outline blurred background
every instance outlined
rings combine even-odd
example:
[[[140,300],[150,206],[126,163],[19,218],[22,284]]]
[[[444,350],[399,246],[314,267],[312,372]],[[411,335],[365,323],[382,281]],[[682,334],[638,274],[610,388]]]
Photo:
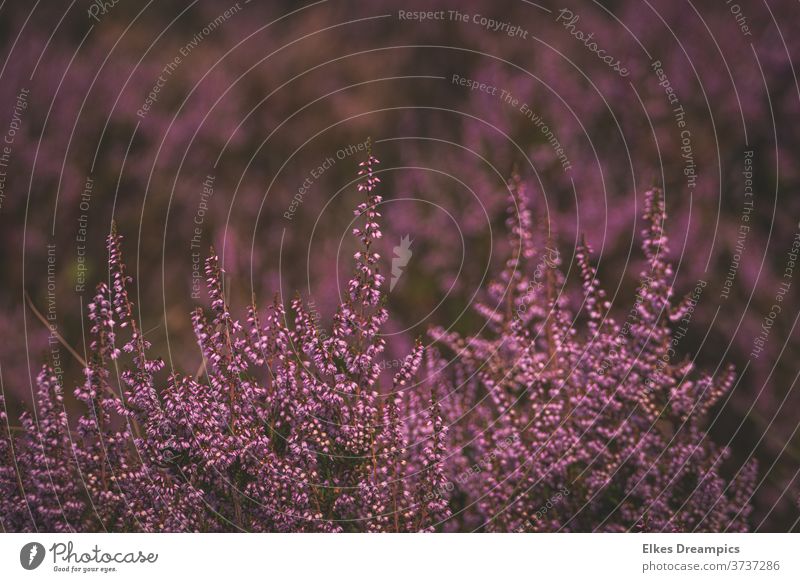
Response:
[[[710,434],[732,450],[729,472],[754,455],[761,465],[751,527],[768,532],[797,528],[800,487],[798,281],[794,263],[800,216],[798,177],[800,90],[796,74],[798,5],[795,1],[694,3],[687,1],[528,2],[284,1],[106,2],[81,0],[59,5],[15,1],[0,3],[0,378],[12,418],[30,403],[32,378],[45,361],[60,364],[66,386],[79,381],[84,344],[86,308],[96,283],[107,278],[104,240],[115,220],[124,242],[143,328],[170,366],[191,372],[201,363],[188,313],[206,300],[199,268],[213,245],[221,257],[231,302],[240,310],[254,297],[264,306],[275,295],[312,297],[320,320],[329,322],[351,269],[353,208],[361,199],[352,184],[368,147],[381,161],[384,201],[383,271],[388,278],[395,250],[406,236],[411,254],[389,295],[389,358],[398,357],[434,323],[467,332],[478,324],[469,308],[505,257],[507,180],[516,173],[529,185],[537,225],[551,230],[569,269],[576,240],[583,233],[594,249],[601,279],[620,312],[629,310],[642,260],[637,242],[644,191],[653,186],[665,188],[676,295],[708,282],[679,351],[713,372],[730,361],[742,372],[736,387],[709,417]]]

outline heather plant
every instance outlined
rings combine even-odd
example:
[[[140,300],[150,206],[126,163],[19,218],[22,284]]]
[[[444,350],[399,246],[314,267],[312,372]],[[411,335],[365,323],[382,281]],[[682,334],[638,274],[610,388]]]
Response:
[[[367,198],[355,211],[364,223],[353,231],[361,244],[346,298],[335,315],[330,335],[322,331],[299,297],[287,308],[276,298],[264,318],[253,303],[244,323],[233,318],[224,294],[222,273],[213,250],[205,265],[211,313],[198,308],[191,318],[206,370],[201,378],[164,371],[164,361],[149,355],[150,345],[139,328],[128,290],[131,281],[121,257],[121,236],[113,230],[108,239],[110,284],[100,284],[89,309],[92,343],[83,383],[74,393],[85,409],[74,430],[69,427],[61,386],[48,366],[40,372],[34,411],[22,414],[20,435],[3,434],[0,514],[4,531],[88,531],[430,531],[449,516],[448,502],[429,494],[442,486],[445,428],[437,401],[405,393],[422,361],[423,349],[419,342],[397,371],[391,390],[381,393],[378,383],[384,340],[378,334],[388,315],[382,304],[383,277],[376,268],[380,257],[371,246],[380,236],[375,157],[361,164],[359,189]]]
[[[196,309],[191,318],[203,361],[202,373],[194,376],[167,370],[143,335],[128,290],[132,282],[122,259],[121,237],[114,228],[108,238],[109,281],[98,286],[89,310],[91,345],[83,383],[73,393],[85,410],[73,428],[69,422],[60,381],[48,366],[39,373],[34,407],[12,431],[0,406],[0,518],[5,531],[235,531],[398,532],[484,529],[489,531],[594,530],[745,530],[755,469],[752,463],[726,482],[719,469],[727,453],[709,441],[702,427],[707,410],[734,383],[731,369],[716,377],[697,371],[690,361],[675,361],[671,323],[689,316],[690,302],[673,304],[663,225],[664,201],[657,189],[648,193],[643,249],[647,262],[633,308],[623,323],[616,322],[590,262],[590,249],[583,243],[575,254],[583,281],[580,306],[573,311],[553,242],[537,245],[527,192],[520,179],[512,180],[511,246],[514,251],[476,309],[487,321],[486,332],[463,338],[435,327],[431,332],[440,345],[425,352],[419,340],[394,376],[391,388],[381,385],[385,340],[380,333],[388,318],[376,244],[382,235],[376,159],[371,156],[360,166],[358,188],[366,198],[357,208],[355,270],[329,330],[325,330],[299,295],[287,306],[276,297],[264,314],[252,301],[243,322],[233,317],[225,293],[222,270],[214,250],[204,265],[211,310]],[[454,352],[449,363],[439,350]]]
[[[330,266],[345,207],[314,231],[314,249],[306,254],[310,225],[328,200],[315,192],[335,191],[347,177],[346,163],[325,172],[289,229],[275,228],[299,184],[322,159],[366,133],[421,137],[383,142],[393,166],[419,167],[436,159],[436,172],[391,172],[399,196],[433,200],[447,212],[429,212],[429,204],[399,203],[384,231],[390,242],[410,234],[426,258],[411,265],[420,276],[391,295],[389,328],[410,325],[445,293],[449,299],[432,316],[446,326],[469,301],[492,257],[486,227],[502,221],[503,199],[493,194],[515,160],[532,160],[524,176],[544,182],[551,220],[567,238],[583,230],[602,252],[605,282],[613,288],[630,249],[637,185],[656,178],[667,194],[681,277],[709,279],[708,300],[696,313],[689,342],[718,346],[743,374],[714,427],[718,438],[729,440],[738,462],[757,455],[766,471],[755,495],[754,526],[783,530],[795,526],[798,454],[795,379],[799,332],[784,312],[759,358],[749,356],[782,279],[786,253],[796,232],[797,199],[797,138],[791,128],[800,102],[793,61],[800,52],[800,36],[790,33],[798,3],[781,0],[744,9],[751,32],[744,37],[731,11],[737,3],[650,3],[628,1],[567,7],[581,17],[576,26],[631,69],[625,80],[605,66],[556,19],[564,4],[516,2],[499,5],[481,0],[461,0],[459,10],[520,25],[531,33],[525,41],[466,23],[402,25],[393,18],[372,19],[410,6],[387,0],[355,8],[344,4],[310,3],[301,10],[291,2],[252,3],[204,39],[171,75],[156,104],[144,115],[137,114],[156,80],[195,34],[233,4],[227,0],[207,0],[188,9],[167,2],[151,6],[140,19],[135,4],[121,3],[97,24],[75,6],[42,11],[42,4],[4,3],[0,23],[6,53],[0,86],[0,132],[19,113],[21,119],[0,197],[0,258],[6,280],[21,283],[34,299],[47,293],[41,271],[49,242],[58,246],[58,294],[75,284],[74,262],[84,259],[89,283],[105,268],[103,224],[113,215],[126,233],[149,225],[136,251],[143,264],[158,261],[183,284],[167,285],[155,275],[139,278],[137,294],[146,306],[164,298],[172,308],[169,324],[147,335],[161,354],[171,341],[170,357],[180,369],[194,367],[191,321],[180,316],[190,309],[187,260],[180,249],[195,235],[198,187],[213,165],[217,187],[202,225],[203,244],[214,242],[229,273],[252,271],[258,292],[309,285],[322,312],[334,312],[338,299]],[[0,325],[11,336],[27,340],[2,342],[0,356],[10,409],[18,409],[41,353],[47,352],[48,329],[27,320],[12,283],[0,297]],[[506,90],[532,107],[564,149],[573,169],[565,171],[547,133],[494,94],[467,90],[444,79],[421,81],[415,76],[448,77],[453,72]],[[698,186],[688,191],[681,129],[654,63],[659,61],[685,114]],[[742,156],[752,149],[755,199],[750,231],[743,237]],[[62,335],[75,342],[83,334],[77,309],[61,309],[58,324]],[[703,349],[697,355],[704,365],[716,365],[718,350]],[[76,227],[87,226],[86,249],[76,249]],[[273,260],[281,243],[287,255],[280,276]],[[348,122],[305,143],[323,127],[347,117]],[[463,233],[469,260],[457,271]],[[475,193],[469,195],[443,173],[454,175]],[[426,8],[453,9],[448,2],[426,2]],[[730,272],[731,296],[718,295]],[[17,107],[22,89],[29,90],[26,109]],[[228,297],[235,305],[250,300],[235,293]],[[253,248],[248,234],[257,230],[260,243]],[[262,185],[274,182],[265,205]],[[84,194],[88,177],[94,181],[93,195]],[[412,342],[392,353],[399,360]],[[155,34],[169,23],[170,34]],[[90,284],[82,300],[91,301]]]
[[[452,422],[448,474],[458,527],[498,531],[745,531],[755,479],[755,461],[751,461],[730,480],[722,478],[721,467],[729,452],[711,442],[703,429],[710,407],[734,385],[735,373],[730,367],[714,375],[698,370],[691,360],[676,357],[680,336],[672,331],[677,321],[688,325],[695,302],[691,295],[681,302],[672,301],[672,269],[665,257],[668,251],[662,224],[666,216],[662,194],[657,188],[647,193],[642,247],[646,260],[632,308],[618,321],[590,263],[591,248],[583,241],[574,253],[583,288],[576,306],[565,291],[560,257],[549,245],[537,247],[533,241],[528,196],[524,185],[515,180],[510,186],[514,211],[509,225],[516,244],[497,281],[488,287],[486,301],[475,308],[486,319],[486,332],[466,338],[436,327],[431,334],[452,355],[451,365],[440,356],[434,375],[451,398],[445,417]]]

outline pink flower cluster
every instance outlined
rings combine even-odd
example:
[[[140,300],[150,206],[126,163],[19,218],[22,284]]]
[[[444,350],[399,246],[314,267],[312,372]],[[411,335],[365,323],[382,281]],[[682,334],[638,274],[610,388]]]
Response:
[[[672,302],[671,267],[665,260],[667,240],[662,229],[666,210],[659,190],[647,192],[643,249],[647,260],[633,306],[622,321],[615,318],[590,262],[591,250],[583,241],[574,255],[584,284],[577,301],[569,301],[558,257],[546,243],[537,249],[529,230],[530,218],[526,188],[517,180],[510,184],[515,210],[510,225],[515,248],[497,282],[488,287],[487,301],[477,306],[489,332],[467,338],[438,328],[431,333],[453,355],[452,364],[439,355],[439,382],[449,393],[446,417],[452,420],[448,470],[454,476],[474,466],[481,477],[455,481],[450,528],[499,531],[745,531],[756,471],[753,460],[738,470],[732,480],[723,479],[719,468],[729,453],[713,444],[703,429],[709,407],[733,386],[735,375],[730,368],[715,376],[696,370],[691,360],[674,358],[672,323],[683,318],[692,298]],[[561,496],[541,511],[544,504],[566,489],[571,495]],[[544,270],[543,283],[534,275]]]
[[[266,312],[251,304],[244,322],[233,317],[226,299],[222,273],[213,250],[205,266],[211,310],[196,309],[191,319],[203,359],[202,373],[192,376],[166,370],[163,360],[151,356],[127,291],[132,280],[126,273],[117,232],[108,237],[110,284],[99,284],[89,311],[92,341],[83,384],[74,391],[85,411],[73,426],[69,421],[60,384],[47,366],[40,372],[34,411],[22,415],[20,426],[10,431],[4,405],[0,409],[0,521],[5,531],[360,531],[705,530],[745,530],[755,469],[749,464],[728,481],[719,472],[726,455],[702,432],[704,413],[734,382],[731,370],[716,378],[695,370],[692,362],[662,360],[671,343],[670,321],[680,317],[686,307],[671,301],[670,267],[664,260],[663,201],[657,190],[649,193],[644,248],[648,262],[633,311],[623,323],[614,319],[583,244],[576,257],[584,280],[581,305],[571,309],[558,257],[547,244],[546,258],[537,250],[525,188],[518,179],[511,184],[515,210],[509,222],[514,252],[478,310],[487,320],[486,332],[468,338],[436,328],[430,331],[438,345],[425,351],[418,340],[388,387],[380,385],[385,340],[379,333],[388,318],[374,244],[381,236],[376,159],[371,156],[360,167],[360,189],[367,199],[357,207],[355,270],[329,331],[323,330],[299,296],[288,307],[276,299]]]

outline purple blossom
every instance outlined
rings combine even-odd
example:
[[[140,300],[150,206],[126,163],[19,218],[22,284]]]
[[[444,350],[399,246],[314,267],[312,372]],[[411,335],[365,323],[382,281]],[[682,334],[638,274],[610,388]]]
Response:
[[[440,356],[441,382],[454,388],[456,441],[451,440],[448,467],[460,504],[452,509],[462,528],[501,531],[745,531],[756,471],[752,461],[730,482],[721,477],[720,465],[729,453],[712,442],[702,429],[710,406],[732,387],[735,376],[730,368],[714,378],[696,369],[691,360],[675,361],[666,357],[673,352],[671,320],[683,313],[683,306],[672,303],[669,282],[672,270],[665,258],[667,241],[663,231],[665,213],[661,192],[653,189],[647,195],[642,247],[647,261],[633,307],[622,322],[613,317],[590,260],[591,248],[583,242],[575,255],[584,284],[580,303],[571,307],[557,287],[563,280],[557,261],[545,261],[542,251],[531,253],[527,237],[515,235],[516,247],[497,283],[489,286],[488,301],[478,308],[492,331],[479,337],[461,337],[435,328],[431,334],[453,355],[450,363]],[[523,207],[511,231],[528,221],[522,185],[513,183],[515,202]],[[541,505],[564,487],[571,492],[537,519]],[[548,269],[542,286],[531,279],[537,260]],[[468,467],[477,467],[481,478],[466,480],[457,477]]]
[[[379,334],[388,318],[375,242],[381,238],[377,162],[371,155],[360,165],[358,189],[367,199],[357,207],[355,271],[328,333],[299,296],[286,307],[276,299],[264,314],[253,301],[243,324],[233,316],[223,289],[223,273],[213,249],[204,266],[211,310],[196,309],[191,318],[203,365],[197,377],[176,372],[165,375],[163,361],[150,355],[131,301],[119,234],[113,228],[108,240],[110,285],[100,283],[89,309],[91,342],[84,383],[73,392],[85,411],[70,427],[59,381],[46,366],[39,376],[34,411],[22,414],[18,435],[5,432],[0,437],[0,498],[4,530],[89,531],[343,531],[398,532],[471,530],[506,531],[745,530],[756,467],[751,464],[728,482],[720,474],[727,452],[713,444],[702,429],[710,406],[734,384],[732,369],[714,377],[695,369],[694,363],[664,358],[672,346],[671,323],[685,312],[685,304],[673,304],[664,230],[665,208],[659,190],[647,192],[643,248],[646,261],[635,303],[624,321],[616,321],[590,261],[591,249],[584,242],[575,255],[584,286],[577,306],[558,288],[565,283],[562,261],[549,240],[539,249],[525,183],[512,178],[509,229],[512,253],[476,311],[487,319],[486,333],[465,337],[436,328],[430,331],[438,345],[426,350],[418,340],[394,376],[391,389],[380,384],[385,339]]]

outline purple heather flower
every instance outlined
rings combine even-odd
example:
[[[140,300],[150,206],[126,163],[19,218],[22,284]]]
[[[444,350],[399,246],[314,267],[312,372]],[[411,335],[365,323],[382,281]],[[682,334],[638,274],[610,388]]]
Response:
[[[308,303],[298,297],[287,307],[277,300],[262,314],[253,300],[242,323],[233,316],[224,292],[222,269],[213,248],[204,268],[211,310],[197,309],[191,317],[203,364],[199,377],[174,372],[164,378],[162,359],[151,357],[130,299],[120,237],[113,229],[108,238],[110,284],[100,284],[89,307],[91,344],[84,382],[73,392],[85,411],[71,427],[58,378],[46,366],[39,375],[34,410],[22,415],[18,432],[8,432],[4,401],[0,401],[0,504],[3,528],[12,531],[343,531],[398,532],[473,530],[664,531],[745,529],[756,468],[749,464],[728,482],[719,468],[728,455],[703,432],[703,420],[716,400],[731,390],[735,377],[732,368],[717,376],[705,375],[692,364],[663,358],[672,344],[671,324],[685,307],[672,304],[663,199],[657,190],[647,193],[643,250],[647,261],[634,307],[623,322],[615,320],[591,262],[591,248],[583,242],[575,254],[583,284],[581,304],[574,307],[559,287],[565,284],[561,260],[550,239],[539,249],[526,186],[517,176],[511,179],[510,256],[477,310],[489,322],[484,333],[469,337],[435,328],[430,333],[438,345],[427,350],[419,340],[402,362],[390,389],[380,385],[385,340],[380,333],[388,319],[375,242],[381,238],[377,162],[371,155],[360,165],[358,189],[367,199],[357,207],[355,270],[329,331],[323,328]]]

